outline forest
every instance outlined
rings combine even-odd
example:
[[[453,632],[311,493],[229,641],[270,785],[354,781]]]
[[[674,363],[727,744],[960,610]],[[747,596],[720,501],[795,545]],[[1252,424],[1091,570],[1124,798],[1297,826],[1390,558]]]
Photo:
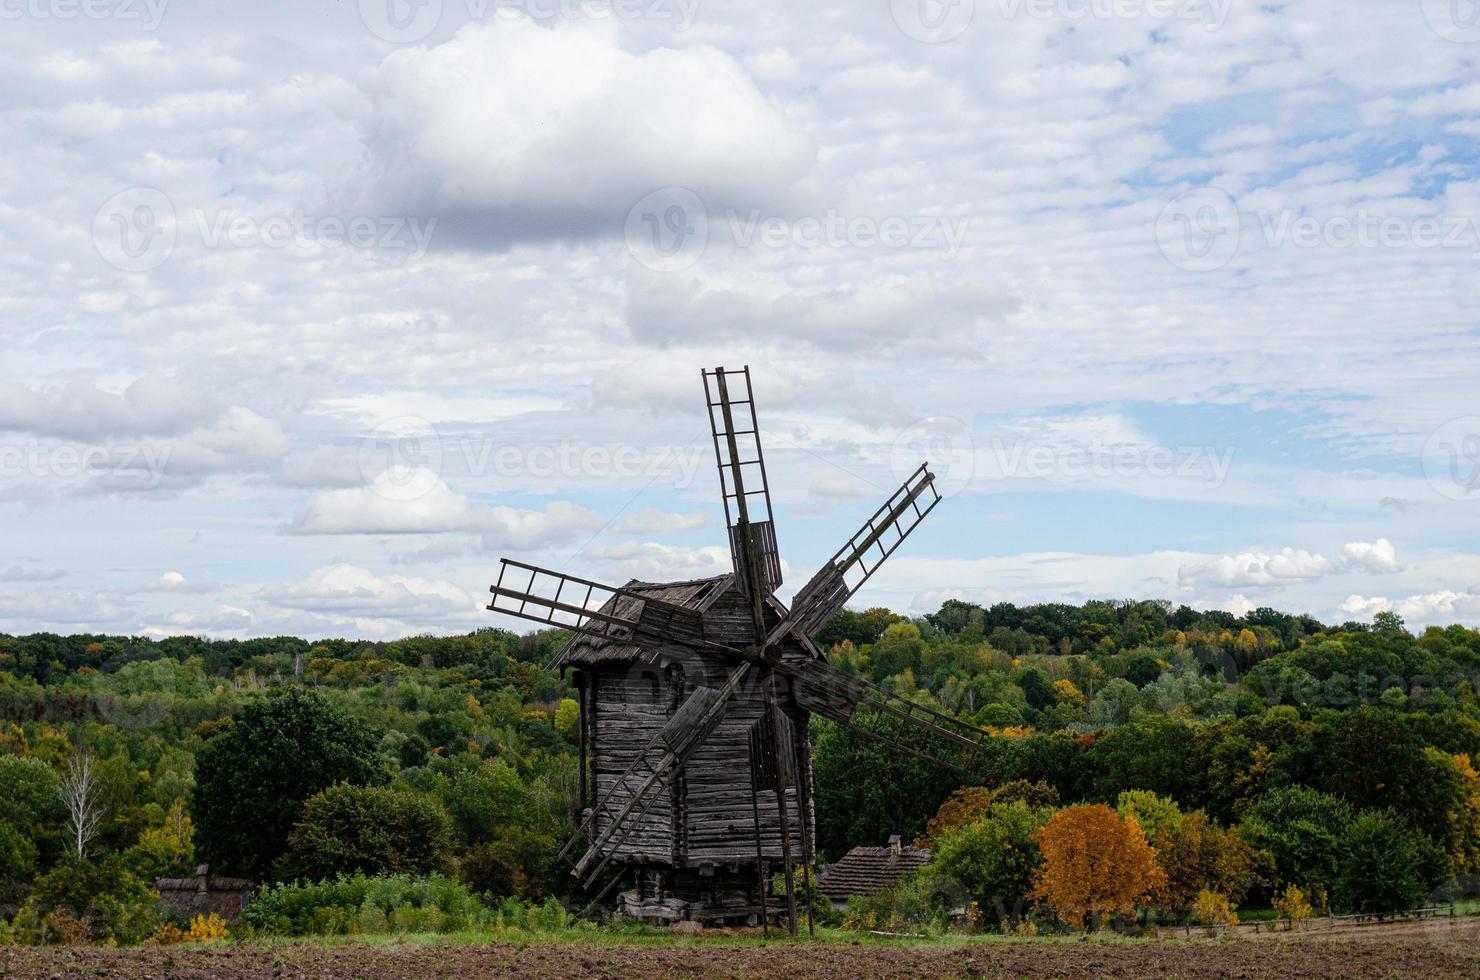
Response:
[[[1217,922],[1262,909],[1293,919],[1328,911],[1396,912],[1471,893],[1480,872],[1480,631],[1457,625],[1414,633],[1394,614],[1334,626],[1265,608],[1241,616],[1148,600],[982,607],[954,600],[918,619],[879,609],[841,612],[816,638],[834,665],[993,732],[965,778],[814,717],[812,735],[819,865],[895,834],[933,848],[931,862],[892,890],[836,912],[819,898],[815,914],[845,928],[1079,929],[1148,919]],[[388,642],[0,635],[0,907],[0,942],[166,942],[203,925],[173,920],[150,891],[154,878],[190,876],[199,863],[260,885],[236,932],[295,934],[565,927],[584,904],[554,855],[573,828],[579,782],[575,693],[549,664],[566,634],[486,631]]]

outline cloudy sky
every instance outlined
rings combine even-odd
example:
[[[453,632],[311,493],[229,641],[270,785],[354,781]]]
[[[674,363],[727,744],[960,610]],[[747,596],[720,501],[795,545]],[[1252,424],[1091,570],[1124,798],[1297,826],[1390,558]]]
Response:
[[[980,601],[1151,597],[1239,611],[1265,604],[1338,622],[1394,608],[1414,624],[1480,621],[1480,6],[1447,0],[875,0],[789,4],[700,0],[319,0],[249,4],[174,0],[2,0],[0,20],[0,630],[388,637],[487,626],[486,591],[504,555],[609,581],[713,575],[729,565],[699,369],[751,365],[790,589],[805,579],[923,458],[933,462],[948,497],[858,600],[925,612],[952,595]]]

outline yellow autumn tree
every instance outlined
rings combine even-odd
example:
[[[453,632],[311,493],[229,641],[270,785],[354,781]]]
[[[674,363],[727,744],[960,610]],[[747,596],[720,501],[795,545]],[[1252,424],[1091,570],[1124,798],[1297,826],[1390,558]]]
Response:
[[[1072,707],[1081,708],[1085,707],[1085,696],[1070,679],[1061,679],[1053,682],[1052,687],[1058,703]]]
[[[1035,835],[1044,859],[1032,896],[1045,902],[1055,915],[1076,927],[1088,930],[1104,924],[1113,916],[1133,914],[1136,905],[1165,884],[1165,876],[1156,863],[1156,851],[1149,845],[1134,817],[1123,818],[1103,803],[1068,807],[1057,812]]]

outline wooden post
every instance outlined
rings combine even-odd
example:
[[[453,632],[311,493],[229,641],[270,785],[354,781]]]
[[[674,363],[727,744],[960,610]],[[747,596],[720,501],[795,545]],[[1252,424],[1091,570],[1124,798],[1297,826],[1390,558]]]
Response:
[[[785,880],[790,935],[795,938],[798,934],[798,926],[795,896],[794,867],[790,844],[788,810],[785,798],[786,783],[785,768],[782,761],[783,753],[780,744],[782,721],[775,696],[774,673],[768,669],[768,703],[777,749],[776,788]]]
[[[802,862],[806,895],[809,937],[815,936],[814,915],[814,900],[812,876],[812,868],[814,860],[812,838],[809,819],[810,783],[810,769],[803,770],[800,750],[795,737],[792,741],[792,751],[795,758],[793,769],[796,776],[798,807],[803,849]]]
[[[577,673],[578,713],[579,722],[578,729],[580,781],[580,808],[582,819],[588,804],[587,707],[587,676],[585,670]]]
[[[769,926],[767,892],[769,887],[762,849],[761,827],[759,821],[759,784],[757,779],[758,763],[753,747],[750,754],[751,779],[754,831],[758,880],[760,893],[761,913],[764,937],[769,939]]]

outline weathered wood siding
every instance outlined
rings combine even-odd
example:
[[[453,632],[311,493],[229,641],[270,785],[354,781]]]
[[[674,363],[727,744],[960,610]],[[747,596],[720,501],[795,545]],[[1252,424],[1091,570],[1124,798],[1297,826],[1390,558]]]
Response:
[[[724,717],[712,735],[694,751],[684,769],[686,796],[677,843],[677,864],[688,867],[737,862],[754,864],[756,856],[748,748],[749,729],[761,719],[768,703],[768,688],[761,670],[753,670],[731,699]],[[707,634],[712,637],[723,629],[722,643],[748,644],[753,641],[753,628],[748,601],[738,590],[731,590],[715,602],[705,616]],[[800,776],[810,784],[811,772],[806,713],[796,705],[784,676],[774,675],[778,706],[791,719],[801,764]],[[780,821],[774,789],[760,793],[760,819],[762,854],[771,861],[782,860]],[[802,829],[797,802],[798,788],[785,791],[793,860],[802,861]],[[706,684],[717,686],[733,665],[722,657],[705,655]],[[799,645],[787,642],[786,656],[806,656]],[[810,832],[812,817],[809,805],[807,817]]]
[[[591,774],[595,799],[604,799],[616,784],[618,778],[662,727],[671,713],[674,690],[669,675],[661,666],[636,664],[610,664],[593,668],[593,736],[591,750]],[[631,829],[614,849],[614,860],[671,862],[674,856],[673,801],[667,787],[658,786],[648,811],[636,820],[630,816],[623,826]],[[650,751],[627,779],[633,789],[649,776],[659,755]],[[628,796],[621,794],[613,797],[612,811],[620,808]],[[610,820],[605,816],[598,816],[595,833],[600,833]]]

